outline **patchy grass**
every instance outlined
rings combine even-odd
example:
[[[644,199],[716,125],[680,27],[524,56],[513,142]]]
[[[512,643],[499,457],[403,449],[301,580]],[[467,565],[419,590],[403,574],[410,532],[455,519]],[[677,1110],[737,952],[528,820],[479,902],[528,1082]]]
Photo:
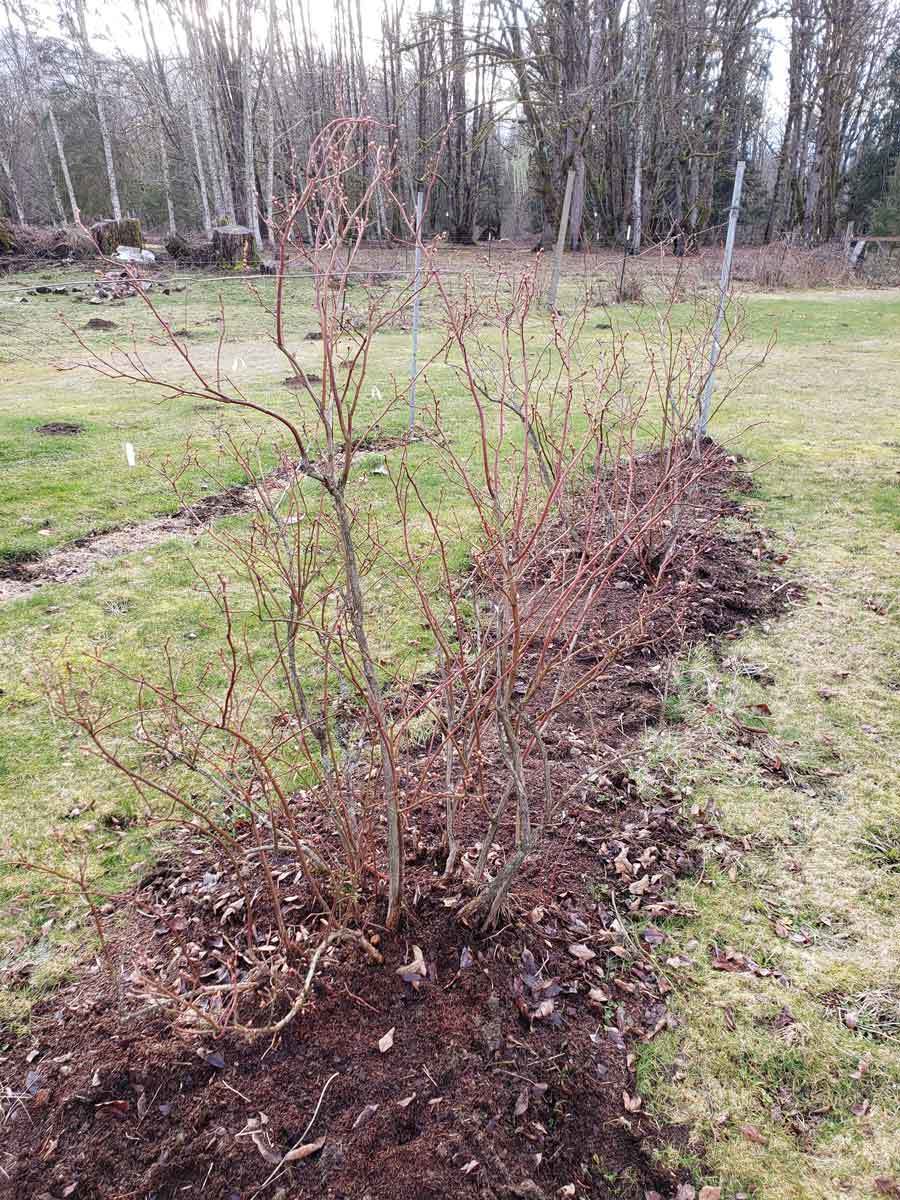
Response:
[[[724,838],[711,846],[702,877],[683,885],[681,899],[693,916],[672,926],[667,954],[688,959],[673,1007],[680,1023],[641,1053],[640,1084],[652,1107],[668,1120],[683,1120],[727,1198],[742,1192],[775,1200],[878,1195],[877,1179],[900,1181],[900,1051],[897,1040],[900,945],[897,924],[900,847],[900,711],[896,651],[900,610],[900,557],[893,497],[900,457],[897,435],[896,349],[886,330],[900,321],[894,297],[879,296],[847,302],[769,299],[750,303],[751,323],[760,338],[777,309],[803,309],[740,401],[722,416],[749,454],[758,484],[751,502],[759,522],[773,529],[772,546],[790,557],[784,571],[804,581],[808,592],[786,619],[745,635],[722,662],[701,651],[680,669],[682,678],[704,684],[677,688],[680,722],[648,736],[640,775],[647,788],[663,776],[698,805],[717,812]],[[728,944],[773,972],[769,975],[713,970],[709,949]],[[766,730],[746,745],[734,737],[734,716]],[[830,341],[846,320],[850,327],[844,346]],[[751,723],[762,704],[770,715]]]

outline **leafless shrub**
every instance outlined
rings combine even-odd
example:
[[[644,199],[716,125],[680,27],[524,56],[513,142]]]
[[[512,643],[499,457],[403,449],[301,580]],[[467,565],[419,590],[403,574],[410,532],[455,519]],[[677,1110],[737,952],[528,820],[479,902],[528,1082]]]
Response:
[[[784,240],[766,247],[740,250],[736,253],[733,274],[734,279],[758,291],[804,290],[867,286],[885,286],[897,281],[899,267],[892,270],[890,257],[873,251],[862,265],[852,265],[842,244],[834,244],[813,248],[796,247]],[[717,266],[710,260],[708,269],[711,281]]]
[[[451,289],[440,269],[439,245],[426,247],[424,278],[441,335],[435,355],[450,364],[470,405],[464,429],[452,429],[421,367],[421,434],[435,445],[449,495],[465,498],[463,510],[427,496],[405,445],[389,474],[394,504],[388,522],[355,507],[348,486],[354,460],[399,394],[362,416],[371,339],[403,315],[414,294],[410,285],[355,294],[353,323],[347,321],[346,289],[378,189],[395,203],[410,233],[414,227],[380,163],[360,196],[352,140],[358,121],[337,121],[313,143],[304,190],[283,209],[273,299],[258,295],[303,401],[288,413],[249,396],[221,369],[225,313],[214,367],[202,368],[134,276],[135,286],[187,376],[159,376],[135,350],[107,357],[78,338],[93,370],[156,390],[260,413],[285,436],[279,469],[265,476],[255,464],[255,450],[226,435],[224,448],[254,482],[257,503],[249,525],[212,530],[225,567],[197,578],[220,616],[216,656],[191,666],[168,645],[152,678],[95,653],[86,671],[68,666],[48,684],[57,708],[79,727],[92,750],[127,778],[156,815],[208,839],[241,888],[245,946],[226,979],[209,984],[187,947],[169,972],[139,978],[141,994],[175,1009],[185,1020],[254,1033],[243,1012],[250,997],[281,1009],[263,1028],[277,1032],[304,1007],[321,957],[342,941],[356,944],[376,962],[381,955],[363,929],[385,909],[384,925],[396,930],[404,909],[404,822],[426,805],[441,805],[446,876],[460,875],[471,897],[460,909],[461,920],[493,926],[555,810],[546,740],[553,724],[574,694],[599,682],[619,656],[669,634],[681,618],[676,605],[660,631],[660,585],[678,548],[688,497],[709,467],[693,436],[706,368],[706,335],[674,324],[671,303],[641,327],[647,368],[634,375],[618,336],[596,361],[583,361],[579,344],[588,306],[566,319],[554,316],[543,344],[535,339],[533,318],[539,290],[534,272]],[[395,604],[413,613],[433,637],[437,670],[414,688],[390,674],[375,645],[371,587],[389,563]],[[322,378],[304,372],[293,350],[283,297],[288,254],[304,255],[314,272]],[[643,582],[630,619],[605,633],[590,621],[623,572],[638,572]],[[484,812],[484,833],[474,859],[459,842],[456,819],[464,803]],[[279,878],[288,870],[305,892],[303,934],[286,911]],[[501,865],[491,875],[490,853],[509,813],[514,830]],[[125,684],[134,701],[127,713],[107,696],[110,676]],[[503,780],[498,792],[485,778],[488,761]],[[186,463],[168,468],[176,489]],[[461,564],[459,543],[473,547]]]
[[[247,532],[216,534],[226,558],[250,587],[258,618],[271,631],[274,654],[258,654],[241,622],[235,619],[231,585],[225,575],[200,579],[222,620],[222,648],[217,660],[196,667],[200,685],[186,691],[180,685],[184,664],[164,647],[162,673],[151,679],[94,655],[100,675],[63,677],[50,686],[58,707],[81,729],[95,752],[128,777],[141,796],[160,796],[170,804],[170,817],[191,824],[213,840],[238,877],[250,849],[280,953],[289,963],[299,949],[286,920],[272,868],[273,857],[287,851],[299,867],[317,916],[326,922],[322,946],[350,938],[349,925],[362,917],[358,898],[380,871],[382,840],[387,860],[387,928],[396,928],[401,916],[404,856],[397,779],[397,749],[384,696],[384,676],[373,649],[364,583],[380,543],[376,525],[352,506],[347,491],[354,455],[382,414],[361,421],[360,406],[372,338],[408,303],[408,291],[370,301],[364,319],[349,332],[343,320],[347,279],[366,228],[376,188],[390,183],[380,170],[361,196],[347,186],[357,166],[352,141],[357,122],[340,120],[313,142],[304,189],[282,213],[279,271],[270,308],[274,342],[305,391],[297,418],[252,399],[216,365],[211,371],[200,368],[135,276],[133,283],[189,376],[188,382],[160,378],[134,350],[124,362],[96,353],[78,336],[94,371],[166,392],[262,413],[289,436],[278,491],[273,496],[258,479],[256,512]],[[317,385],[303,372],[289,343],[284,306],[284,267],[289,251],[305,253],[314,267],[323,371]],[[137,719],[119,719],[104,699],[103,676],[111,673],[131,687]],[[322,826],[318,850],[304,837],[290,780],[304,779],[305,823]],[[299,645],[314,667],[315,693],[309,698],[298,668]],[[228,448],[251,476],[256,474],[246,451],[232,440]],[[299,219],[316,235],[309,247],[300,242]],[[235,837],[235,819],[249,837]]]
[[[477,437],[474,452],[464,454],[440,423],[439,397],[433,397],[433,425],[451,488],[462,488],[476,517],[479,547],[463,580],[452,573],[441,513],[429,509],[409,470],[397,485],[397,502],[408,531],[416,513],[426,512],[430,537],[417,552],[409,551],[403,566],[441,651],[441,670],[430,700],[440,732],[432,757],[444,759],[446,874],[461,864],[474,898],[460,910],[463,920],[477,917],[485,928],[495,923],[518,871],[533,853],[554,806],[545,737],[566,701],[601,677],[621,655],[643,643],[659,603],[657,591],[678,542],[679,504],[708,469],[704,456],[695,452],[692,436],[706,361],[702,336],[671,335],[671,307],[658,315],[670,357],[663,363],[651,358],[649,376],[631,388],[621,340],[616,340],[598,366],[582,363],[578,347],[587,307],[567,321],[555,316],[546,345],[536,344],[530,320],[537,293],[533,275],[498,280],[492,295],[472,285],[453,295],[435,270],[431,282],[443,301],[447,336],[455,351],[458,380],[471,399]],[[613,587],[624,564],[637,565],[649,582],[631,621],[585,654],[590,615]],[[489,816],[475,862],[467,862],[455,837],[456,814],[467,790]],[[509,808],[514,813],[514,841],[501,868],[490,878],[487,859]],[[498,798],[490,794],[478,769],[487,746],[501,763],[506,782]],[[442,603],[435,603],[420,584],[425,557],[440,564]],[[635,470],[640,441],[654,458],[657,476],[649,485]],[[537,809],[525,774],[531,761],[542,763],[541,806]],[[485,339],[480,332],[487,324],[500,337]]]

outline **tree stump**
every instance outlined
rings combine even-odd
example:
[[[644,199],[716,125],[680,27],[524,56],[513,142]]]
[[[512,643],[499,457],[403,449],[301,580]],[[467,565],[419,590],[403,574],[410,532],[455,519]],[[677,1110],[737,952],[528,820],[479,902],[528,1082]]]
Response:
[[[177,234],[170,237],[165,243],[165,250],[175,262],[188,258],[190,254],[190,246],[186,239]]]
[[[212,242],[213,253],[217,264],[222,267],[245,267],[256,262],[256,253],[253,236],[250,230],[243,226],[234,225],[217,228],[213,231]]]
[[[114,255],[119,245],[134,247],[141,250],[143,244],[140,221],[134,218],[127,218],[119,221],[111,220],[106,220],[95,223],[91,228],[91,234],[101,253],[109,258]]]

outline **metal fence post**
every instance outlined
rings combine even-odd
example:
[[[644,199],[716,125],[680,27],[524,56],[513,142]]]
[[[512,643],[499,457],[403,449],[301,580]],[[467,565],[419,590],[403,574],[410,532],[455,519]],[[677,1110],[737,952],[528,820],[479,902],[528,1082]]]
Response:
[[[421,294],[421,266],[422,232],[424,195],[420,189],[417,195],[415,231],[416,235],[415,256],[414,296],[412,322],[412,342],[410,372],[409,407],[409,430],[411,434],[415,425],[416,396],[417,356]]]
[[[571,168],[568,173],[557,240],[555,249],[551,282],[547,299],[548,307],[552,310],[556,308],[557,296],[560,279],[563,252],[568,229],[571,200],[575,173]]]
[[[731,203],[725,249],[720,278],[720,295],[713,330],[709,359],[709,371],[702,394],[698,430],[698,438],[705,437],[707,433],[714,383],[715,369],[719,358],[721,345],[721,332],[729,289],[736,227],[739,212],[743,180],[746,165],[744,161],[740,161],[737,166]]]

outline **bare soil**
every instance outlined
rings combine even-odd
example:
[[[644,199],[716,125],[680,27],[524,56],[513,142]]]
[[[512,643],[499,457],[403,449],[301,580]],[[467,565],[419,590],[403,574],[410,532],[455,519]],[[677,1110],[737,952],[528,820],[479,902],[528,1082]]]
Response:
[[[36,428],[36,432],[43,435],[58,436],[74,436],[83,432],[83,426],[77,423],[71,422],[48,422]]]
[[[459,922],[459,882],[441,882],[437,824],[425,809],[409,819],[407,872],[418,897],[399,936],[378,932],[375,903],[368,935],[377,937],[386,962],[378,967],[349,948],[336,949],[321,965],[311,1003],[277,1039],[259,1044],[175,1029],[159,1011],[148,1012],[132,985],[136,972],[161,972],[183,954],[216,979],[240,970],[240,940],[250,915],[241,911],[239,882],[210,847],[179,843],[118,905],[109,953],[122,972],[118,989],[99,964],[91,964],[36,1011],[29,1035],[0,1038],[0,1071],[7,1094],[0,1197],[171,1200],[190,1193],[213,1199],[419,1200],[579,1197],[626,1200],[673,1196],[687,1175],[660,1167],[655,1151],[683,1140],[683,1132],[644,1115],[634,1080],[635,1049],[668,1026],[665,920],[679,916],[672,885],[699,866],[703,839],[722,836],[709,812],[688,819],[681,798],[664,789],[652,803],[642,798],[627,769],[638,734],[659,715],[665,674],[674,656],[702,638],[733,638],[748,621],[778,613],[791,593],[759,561],[772,556],[763,533],[748,526],[737,536],[724,534],[711,517],[743,514],[731,495],[747,480],[721,455],[693,501],[705,514],[660,587],[656,632],[568,705],[552,753],[559,806],[541,849],[520,877],[504,928],[486,937]],[[625,568],[594,623],[606,629],[631,619],[645,585]],[[290,854],[271,859],[291,921],[305,916]],[[413,958],[413,946],[421,947],[428,971],[410,983],[396,971]],[[285,1151],[324,1142],[267,1183]],[[462,814],[464,843],[484,823]],[[265,904],[253,911],[257,939],[265,935]],[[253,1014],[259,1024],[282,1015],[275,1009]]]

